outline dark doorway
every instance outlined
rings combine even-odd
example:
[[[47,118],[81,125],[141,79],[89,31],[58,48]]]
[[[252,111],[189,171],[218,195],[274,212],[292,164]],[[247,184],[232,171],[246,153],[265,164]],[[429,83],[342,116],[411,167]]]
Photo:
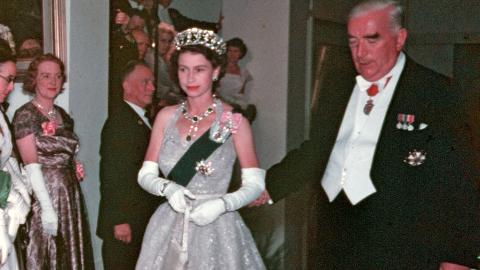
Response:
[[[476,88],[478,92],[478,84],[480,81],[480,44],[454,44],[454,59],[453,76],[456,81],[461,84],[462,93],[467,95]]]

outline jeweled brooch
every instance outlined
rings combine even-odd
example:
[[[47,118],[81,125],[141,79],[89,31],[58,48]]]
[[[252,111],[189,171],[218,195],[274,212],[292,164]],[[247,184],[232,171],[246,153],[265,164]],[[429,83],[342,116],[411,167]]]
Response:
[[[426,158],[426,152],[422,150],[418,151],[415,148],[414,150],[409,152],[408,156],[403,161],[411,166],[418,166],[424,163]]]
[[[214,170],[214,168],[212,168],[212,164],[210,161],[206,162],[205,160],[201,160],[201,161],[196,163],[196,165],[195,170],[201,174],[208,176],[212,174]]]
[[[210,139],[218,143],[224,143],[228,138],[231,134],[235,134],[238,130],[242,121],[242,115],[239,113],[233,113],[229,111],[222,113],[221,117],[219,122],[215,122],[211,130]]]

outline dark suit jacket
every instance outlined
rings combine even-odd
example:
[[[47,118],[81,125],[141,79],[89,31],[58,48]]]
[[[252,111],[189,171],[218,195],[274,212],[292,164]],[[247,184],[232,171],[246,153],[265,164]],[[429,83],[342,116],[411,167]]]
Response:
[[[466,95],[465,100],[467,105],[465,106],[466,110],[467,120],[466,125],[466,135],[470,142],[473,146],[476,154],[477,166],[480,169],[480,77],[472,82],[473,89],[468,89],[469,93]],[[468,91],[462,91],[462,95],[463,94]]]
[[[447,78],[415,63],[407,58],[406,64],[389,107],[376,148],[370,175],[378,191],[352,207],[342,193],[333,203],[329,203],[324,191],[320,190],[320,202],[315,206],[319,213],[318,227],[319,241],[317,247],[318,269],[438,269],[439,262],[448,261],[476,267],[476,257],[480,252],[480,232],[479,197],[473,183],[474,179],[478,179],[478,173],[474,171],[468,158],[453,134],[460,119],[455,109],[456,97]],[[337,86],[323,91],[319,99],[324,102],[315,116],[319,129],[312,132],[311,140],[304,143],[299,149],[289,152],[283,160],[267,171],[267,188],[275,202],[303,186],[307,181],[321,181],[337,136],[340,125],[355,82],[350,78],[337,81]],[[410,132],[396,128],[398,113],[415,114],[415,130]],[[426,151],[426,160],[421,166],[411,166],[404,162],[409,152],[416,150]],[[418,131],[419,123],[425,123],[429,127]]]
[[[127,103],[122,102],[107,119],[102,130],[100,153],[101,157],[100,170],[100,188],[101,196],[97,230],[97,235],[103,239],[113,239],[113,225],[126,223],[130,224],[133,236],[133,241],[142,241],[144,230],[151,216],[160,202],[159,198],[144,191],[137,183],[137,175],[143,162],[150,136],[150,129]]]

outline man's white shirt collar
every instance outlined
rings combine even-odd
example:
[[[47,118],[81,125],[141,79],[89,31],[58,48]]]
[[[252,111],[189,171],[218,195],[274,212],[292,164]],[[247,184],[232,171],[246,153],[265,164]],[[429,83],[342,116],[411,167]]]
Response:
[[[145,116],[145,114],[146,110],[135,104],[126,100],[124,100],[137,114],[150,129],[152,128],[149,122],[149,121]]]

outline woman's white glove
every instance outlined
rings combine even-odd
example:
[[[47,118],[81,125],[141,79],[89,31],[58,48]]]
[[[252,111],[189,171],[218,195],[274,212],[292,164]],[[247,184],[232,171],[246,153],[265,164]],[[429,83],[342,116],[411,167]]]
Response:
[[[200,204],[193,210],[190,217],[197,225],[204,226],[216,220],[219,216],[228,211],[234,211],[248,204],[258,198],[265,189],[265,170],[257,168],[246,168],[241,170],[242,185],[238,190],[232,193],[225,194],[222,198],[210,200]]]
[[[236,191],[232,193],[229,193],[223,196],[226,206],[226,211],[234,211],[242,207],[247,205],[259,197],[265,189],[265,170],[258,168],[245,168],[241,170],[241,174],[242,184],[240,188]]]
[[[9,253],[12,250],[13,246],[11,241],[7,232],[7,224],[4,211],[3,209],[0,209],[0,263],[3,264],[5,263]]]
[[[209,200],[198,205],[191,214],[190,217],[194,223],[200,226],[208,225],[217,219],[221,215],[226,212],[225,203],[222,199],[218,198],[218,199]]]
[[[46,186],[41,169],[41,165],[37,163],[32,163],[25,166],[27,173],[29,179],[35,196],[40,203],[41,211],[41,216],[42,226],[45,232],[51,235],[56,236],[58,228],[58,217],[52,205],[52,201],[46,188]]]
[[[27,216],[30,210],[30,206],[25,203],[22,197],[15,189],[10,189],[9,195],[7,199],[7,203],[6,212],[9,218],[8,227],[8,233],[12,240],[15,238],[19,224],[24,224],[26,220],[26,216]]]
[[[148,192],[155,195],[160,196],[165,196],[167,199],[171,207],[177,212],[183,213],[187,206],[186,197],[191,199],[195,199],[195,197],[189,190],[182,186],[175,183],[175,182],[159,177],[159,172],[158,163],[151,161],[144,161],[142,167],[139,172],[138,177],[138,182],[141,187]]]

